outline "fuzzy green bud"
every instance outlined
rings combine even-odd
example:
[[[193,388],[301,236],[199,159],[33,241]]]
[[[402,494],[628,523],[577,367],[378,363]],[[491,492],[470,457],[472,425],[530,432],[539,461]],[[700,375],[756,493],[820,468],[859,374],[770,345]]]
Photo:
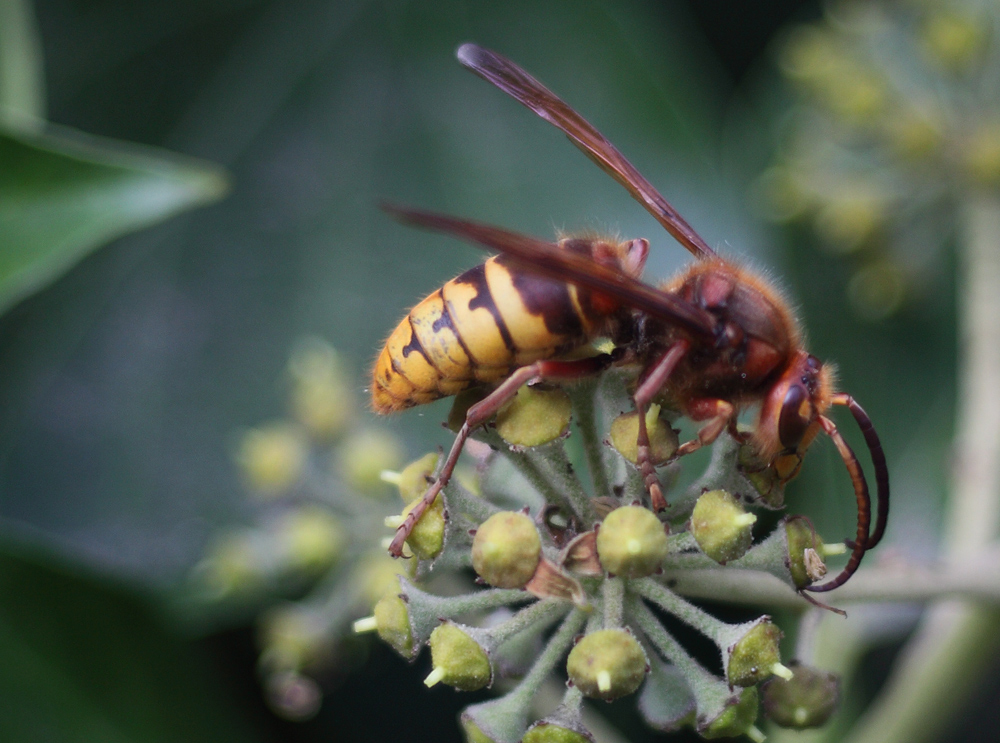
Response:
[[[922,30],[921,38],[925,52],[931,59],[947,69],[958,71],[965,69],[980,57],[987,38],[986,26],[982,20],[952,12],[936,12],[928,18]]]
[[[424,683],[429,686],[442,682],[463,691],[473,691],[488,686],[492,679],[492,672],[488,656],[481,646],[457,625],[451,622],[444,622],[431,633],[429,643],[431,649],[433,670]]]
[[[206,584],[220,596],[256,588],[264,577],[260,566],[259,551],[253,533],[246,530],[225,532],[217,537],[211,547],[208,556],[201,564]]]
[[[420,559],[432,559],[441,553],[444,545],[446,523],[442,499],[439,494],[417,521],[406,542],[413,554]],[[420,500],[414,500],[403,510],[399,523],[419,504]]]
[[[852,308],[859,317],[871,321],[881,320],[894,314],[903,303],[906,291],[906,277],[901,268],[892,261],[884,260],[876,260],[856,271],[850,280],[847,289],[848,299]]]
[[[586,635],[572,649],[567,660],[567,672],[570,680],[585,696],[609,701],[635,692],[645,677],[648,665],[645,655],[638,641],[628,632],[622,629],[604,629]]]
[[[778,461],[771,463],[763,462],[750,443],[739,446],[738,455],[738,464],[739,470],[760,495],[762,503],[771,508],[781,508],[784,504],[784,488],[781,476],[776,465]]]
[[[460,719],[460,725],[465,735],[466,743],[500,743],[497,739],[486,734],[467,714],[463,714]]]
[[[652,404],[646,414],[646,423],[650,446],[651,460],[655,465],[669,460],[675,453],[679,445],[678,432],[670,426],[669,422],[660,418],[659,414],[661,409],[659,405]],[[639,429],[638,412],[622,414],[612,422],[610,430],[610,440],[612,445],[625,459],[634,464],[638,462],[637,440]]]
[[[399,575],[412,576],[417,566],[414,560],[397,560],[390,557],[384,550],[379,549],[367,553],[359,557],[355,565],[354,573],[358,583],[362,588],[363,597],[367,606],[373,606],[388,593],[399,593]]]
[[[522,739],[520,743],[593,743],[593,738],[580,732],[559,725],[541,721],[531,727]]]
[[[399,467],[403,458],[403,450],[399,440],[387,433],[374,430],[365,430],[352,435],[344,441],[338,452],[338,463],[340,472],[351,485],[363,493],[376,494],[384,492],[385,484],[381,477],[382,471]]]
[[[725,564],[742,556],[751,547],[752,537],[752,526],[756,519],[754,515],[747,512],[735,498],[724,490],[713,490],[702,494],[696,503],[691,516],[690,530],[702,551],[709,557],[720,564]]]
[[[263,650],[260,660],[264,666],[276,670],[291,670],[300,669],[325,657],[330,649],[330,640],[325,617],[315,611],[293,605],[286,605],[274,609],[264,616],[261,625],[261,643]]]
[[[277,495],[291,487],[300,478],[308,453],[308,447],[304,436],[298,428],[282,423],[275,423],[250,430],[241,439],[237,456],[237,461],[249,486],[256,491],[269,495]]]
[[[355,409],[351,386],[341,367],[336,351],[328,344],[320,339],[310,338],[300,343],[289,361],[288,368],[292,380],[291,401],[294,416],[313,436],[324,439],[334,438],[342,432],[354,416]]]
[[[409,659],[413,656],[413,641],[408,606],[401,596],[389,593],[376,603],[373,611],[377,631],[381,639],[389,645],[404,658]]]
[[[806,549],[815,550],[816,554],[821,554],[824,545],[822,539],[817,535],[808,521],[803,518],[788,518],[784,523],[788,548],[786,559],[793,583],[797,589],[810,585],[815,579],[814,572],[807,559]]]
[[[642,506],[630,505],[612,510],[602,522],[596,538],[597,552],[601,564],[609,573],[627,578],[638,578],[650,575],[659,568],[668,551],[668,542],[663,523],[648,509]]]
[[[794,675],[790,680],[774,677],[763,686],[763,705],[766,716],[776,724],[782,727],[800,729],[818,727],[824,725],[836,708],[839,700],[839,680],[837,675],[806,666],[791,664]]]
[[[295,569],[316,571],[328,567],[338,559],[346,546],[347,536],[339,519],[326,508],[315,506],[305,506],[290,513],[283,519],[280,529],[290,565]]]
[[[989,186],[995,186],[1000,184],[1000,121],[992,120],[982,124],[968,138],[964,143],[962,155],[962,160],[966,173],[978,184]]]
[[[726,675],[730,686],[752,686],[772,676],[776,671],[787,673],[787,669],[780,665],[780,653],[779,644],[783,634],[777,626],[769,621],[761,621],[755,625],[728,650],[728,661],[726,665]]]
[[[755,739],[763,739],[762,735],[754,726],[758,713],[758,695],[756,687],[748,687],[743,690],[737,703],[728,707],[714,720],[703,729],[698,731],[703,738],[710,739],[736,737],[746,734]]]
[[[391,477],[391,481],[398,486],[400,495],[405,503],[410,503],[419,498],[426,492],[429,487],[428,479],[433,473],[437,465],[439,457],[437,453],[432,452],[408,464],[398,474]],[[387,481],[386,473],[382,473],[382,479]]]
[[[568,428],[572,408],[569,396],[562,389],[522,386],[514,397],[502,406],[496,417],[496,431],[508,444],[521,447],[534,447],[553,441],[563,436]]]
[[[845,194],[827,201],[818,211],[815,218],[815,226],[818,233],[827,240],[831,247],[840,252],[852,252],[860,248],[886,221],[885,203],[874,194],[868,192],[863,188],[859,187],[852,190],[850,194]]]
[[[531,518],[522,512],[508,512],[495,513],[477,528],[472,547],[472,563],[477,574],[490,585],[500,588],[522,588],[534,575],[541,557],[541,541],[536,527]]]

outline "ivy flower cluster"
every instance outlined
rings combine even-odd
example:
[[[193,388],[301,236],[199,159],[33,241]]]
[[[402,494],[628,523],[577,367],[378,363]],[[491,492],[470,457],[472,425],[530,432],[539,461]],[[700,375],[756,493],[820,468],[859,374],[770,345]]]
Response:
[[[860,316],[878,320],[894,313],[909,298],[929,288],[941,271],[942,250],[956,222],[956,211],[977,194],[995,192],[1000,186],[1000,99],[996,94],[1000,70],[1000,4],[983,0],[850,0],[830,3],[822,21],[795,29],[780,48],[780,70],[800,94],[786,126],[778,160],[761,178],[760,185],[769,215],[779,221],[807,218],[831,250],[854,255],[856,269],[847,289],[851,305]]]
[[[598,377],[569,385],[524,387],[466,447],[477,464],[477,478],[452,478],[408,538],[406,556],[416,569],[378,602],[372,615],[355,623],[357,632],[374,631],[403,657],[413,661],[427,645],[433,662],[426,686],[445,684],[464,691],[488,688],[501,676],[517,679],[512,689],[495,699],[467,707],[460,720],[469,743],[582,743],[593,740],[581,717],[584,698],[610,701],[633,694],[646,723],[661,732],[691,727],[706,739],[744,735],[762,741],[757,723],[760,709],[776,724],[798,728],[822,725],[833,711],[839,689],[832,675],[780,658],[781,629],[766,615],[737,625],[724,622],[672,590],[680,575],[696,576],[717,571],[766,571],[797,591],[825,574],[824,557],[844,551],[842,545],[825,545],[804,517],[784,517],[768,535],[754,534],[758,512],[782,508],[783,491],[769,469],[729,435],[719,437],[703,470],[695,473],[696,458],[674,459],[678,444],[677,417],[666,400],[652,406],[645,421],[670,504],[660,515],[651,510],[636,459],[637,413],[630,412],[634,372],[615,368]],[[396,528],[435,475],[440,459],[434,452],[383,477],[396,485],[405,505],[402,514],[386,519],[386,526]],[[666,629],[665,614],[689,626],[717,645],[720,673],[697,658]],[[480,586],[456,595],[440,596],[426,589],[426,579],[442,571],[473,570]],[[542,682],[554,675],[567,681],[562,702],[555,711],[538,713],[533,706]],[[456,430],[474,397],[464,393],[457,397],[449,421]],[[726,602],[722,591],[711,600]]]
[[[288,362],[289,413],[285,418],[252,428],[239,437],[234,456],[251,497],[252,524],[224,529],[212,539],[193,577],[195,595],[202,604],[243,612],[270,604],[259,619],[260,671],[269,705],[279,714],[298,721],[312,716],[320,708],[322,693],[313,676],[337,662],[340,642],[351,635],[351,621],[369,610],[394,585],[397,572],[412,567],[387,556],[379,543],[384,530],[383,520],[394,508],[389,487],[379,478],[382,471],[402,464],[404,448],[393,436],[367,425],[358,410],[353,383],[333,348],[317,338],[302,341]]]

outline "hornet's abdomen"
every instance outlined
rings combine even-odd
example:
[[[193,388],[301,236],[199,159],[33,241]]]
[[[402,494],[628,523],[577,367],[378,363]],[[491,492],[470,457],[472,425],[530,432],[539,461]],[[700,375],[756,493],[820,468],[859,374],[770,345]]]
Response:
[[[455,394],[475,384],[497,382],[508,376],[513,369],[567,352],[587,342],[600,322],[575,286],[520,271],[501,257],[494,257],[455,278],[415,306],[391,334],[374,366],[372,396],[374,410],[380,413],[394,412]]]

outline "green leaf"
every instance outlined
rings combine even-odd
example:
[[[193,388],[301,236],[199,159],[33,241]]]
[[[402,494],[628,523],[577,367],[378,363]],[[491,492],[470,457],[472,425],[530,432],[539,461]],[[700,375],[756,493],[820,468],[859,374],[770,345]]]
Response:
[[[226,179],[219,168],[160,151],[128,145],[50,126],[45,134],[0,130],[0,313],[52,281],[96,247],[129,232],[152,225],[179,212],[220,198],[226,192]]]
[[[27,743],[38,741],[124,743],[260,741],[219,692],[219,682],[197,664],[189,647],[165,630],[152,608],[129,591],[54,564],[45,556],[19,554],[10,544],[0,543],[0,699],[4,699],[0,723],[0,740]]]

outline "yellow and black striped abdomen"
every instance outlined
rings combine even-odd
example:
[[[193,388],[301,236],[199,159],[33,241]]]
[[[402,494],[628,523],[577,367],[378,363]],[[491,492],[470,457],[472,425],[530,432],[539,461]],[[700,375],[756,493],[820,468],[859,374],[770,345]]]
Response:
[[[373,408],[380,413],[393,412],[455,394],[475,384],[501,381],[517,367],[567,352],[590,340],[601,321],[581,307],[589,307],[585,299],[582,306],[577,288],[565,283],[527,273],[509,265],[503,257],[494,257],[450,281],[414,307],[391,334],[373,369]]]

